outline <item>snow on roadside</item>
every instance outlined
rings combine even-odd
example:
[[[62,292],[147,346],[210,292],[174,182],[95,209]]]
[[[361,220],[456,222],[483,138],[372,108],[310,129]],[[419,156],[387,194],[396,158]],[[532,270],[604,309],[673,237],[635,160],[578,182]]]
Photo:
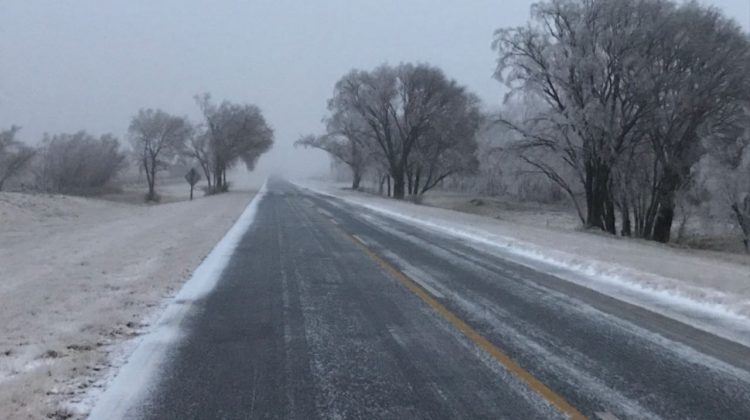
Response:
[[[519,263],[549,272],[557,276],[628,302],[654,311],[743,344],[750,345],[750,267],[744,264],[711,258],[694,251],[676,249],[643,241],[626,240],[583,232],[564,232],[504,222],[489,218],[437,208],[422,206],[341,189],[325,183],[306,181],[297,184],[318,193],[339,198],[389,217],[395,218],[469,241],[485,250],[490,247]]]
[[[119,371],[92,410],[89,418],[93,420],[100,419],[125,418],[128,409],[149,390],[168,348],[179,336],[179,328],[180,324],[191,308],[191,303],[209,293],[215,286],[242,237],[254,221],[257,207],[265,192],[265,183],[253,200],[244,211],[237,221],[203,261],[173,299],[172,298],[156,323],[138,344],[137,348],[129,357],[127,362]]]
[[[195,268],[232,225],[254,195],[254,191],[243,191],[154,206],[136,205],[73,197],[0,193],[0,358],[0,418],[23,419],[83,417],[90,408],[91,400],[132,350],[139,338],[163,307],[164,299],[173,295]]]

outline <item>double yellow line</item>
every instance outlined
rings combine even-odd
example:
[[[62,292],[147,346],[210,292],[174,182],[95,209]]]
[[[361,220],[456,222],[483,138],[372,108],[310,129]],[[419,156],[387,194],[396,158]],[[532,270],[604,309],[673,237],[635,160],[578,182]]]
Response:
[[[381,266],[383,269],[435,310],[445,319],[475,344],[504,366],[505,368],[527,384],[529,388],[546,400],[563,414],[572,419],[587,419],[584,415],[569,403],[561,396],[549,388],[496,347],[465,322],[438,301],[413,280],[374,252],[359,238],[341,229],[341,231],[362,249],[364,253]]]

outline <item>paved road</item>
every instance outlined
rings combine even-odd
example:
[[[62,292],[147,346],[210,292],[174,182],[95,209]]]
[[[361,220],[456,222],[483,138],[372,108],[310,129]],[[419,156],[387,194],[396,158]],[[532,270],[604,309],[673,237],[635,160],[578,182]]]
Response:
[[[357,418],[512,419],[584,417],[605,419],[626,418],[691,418],[750,419],[750,350],[670,320],[489,254],[466,242],[412,227],[329,197],[318,196],[280,180],[270,180],[252,228],[247,232],[214,292],[196,305],[184,325],[185,337],[169,355],[160,384],[144,404],[130,411],[134,417],[147,419],[272,418],[307,419]]]

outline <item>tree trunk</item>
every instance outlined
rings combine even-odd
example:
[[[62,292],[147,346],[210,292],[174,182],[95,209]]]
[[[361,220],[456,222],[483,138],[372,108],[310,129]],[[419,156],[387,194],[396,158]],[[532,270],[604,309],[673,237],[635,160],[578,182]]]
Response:
[[[144,171],[146,175],[148,188],[148,192],[146,198],[147,201],[155,201],[156,197],[155,188],[155,164],[156,166],[155,158],[148,156],[144,156],[143,162],[144,166]]]
[[[605,201],[605,227],[607,232],[611,234],[616,235],[616,214],[614,205],[613,200],[608,195]]]
[[[213,187],[211,191],[212,194],[217,193],[220,191],[221,185],[221,178],[218,165],[214,165],[213,176]]]
[[[674,217],[674,205],[665,199],[660,205],[655,221],[653,230],[652,239],[658,242],[665,243],[670,242],[671,233],[671,229]]]
[[[622,227],[621,232],[621,236],[628,237],[632,236],[632,230],[630,214],[628,202],[626,197],[622,199],[621,209]]]
[[[594,190],[595,177],[593,167],[587,162],[585,173],[585,181],[584,188],[585,192],[587,209],[586,220],[586,227],[602,227],[598,221],[601,220],[601,214],[599,213],[600,207],[595,203]]]
[[[211,192],[212,186],[212,179],[210,171],[210,167],[208,163],[204,160],[200,158],[198,158],[199,163],[203,172],[205,178],[207,182],[208,190],[209,194]]]
[[[225,169],[220,163],[216,163],[214,170],[214,186],[213,193],[220,193],[226,191],[225,179]]]
[[[420,193],[421,172],[421,168],[416,171],[414,185],[414,191],[415,195]],[[421,194],[425,194],[423,193],[427,191],[421,191]]]
[[[387,196],[390,197],[392,196],[391,179],[389,175],[387,175]]]
[[[604,163],[597,161],[591,161],[586,163],[585,188],[587,206],[586,227],[595,227],[611,233],[615,233],[614,226],[614,220],[612,208],[612,202],[609,193],[609,186],[610,168]]]
[[[152,183],[149,183],[149,190],[147,196],[147,201],[154,201],[156,200],[156,196],[155,189]]]
[[[646,239],[651,239],[653,235],[654,225],[656,217],[656,210],[655,210],[658,206],[654,205],[654,210],[649,210],[643,224],[643,228],[640,237]]]
[[[405,196],[405,180],[403,174],[399,177],[393,177],[393,197],[397,199],[403,199]]]
[[[354,171],[353,173],[352,188],[354,190],[358,190],[360,186],[361,179],[361,175],[358,171]]]
[[[679,183],[680,179],[678,174],[672,170],[665,168],[659,187],[657,200],[658,208],[654,221],[653,232],[651,238],[657,242],[666,243],[670,241],[671,237],[671,230],[674,218],[675,211],[675,196],[679,187]]]
[[[151,173],[150,177],[149,178],[149,185],[148,200],[151,201],[156,201],[155,182],[156,173],[155,166],[155,162],[152,162]]]
[[[750,224],[749,215],[744,212],[740,207],[738,203],[733,203],[731,207],[734,212],[739,224],[743,234],[743,242],[746,253],[750,253]],[[746,208],[745,211],[750,210],[750,208]]]

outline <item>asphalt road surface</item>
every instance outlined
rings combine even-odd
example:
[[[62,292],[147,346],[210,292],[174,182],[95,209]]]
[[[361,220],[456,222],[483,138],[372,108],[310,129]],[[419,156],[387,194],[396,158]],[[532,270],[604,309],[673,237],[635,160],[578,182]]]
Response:
[[[215,290],[196,305],[184,324],[185,337],[171,350],[154,392],[129,414],[134,418],[153,419],[339,419],[484,419],[583,418],[616,419],[673,418],[750,419],[750,349],[509,261],[476,245],[406,224],[329,197],[318,195],[273,178],[259,206],[255,222],[245,235]]]

